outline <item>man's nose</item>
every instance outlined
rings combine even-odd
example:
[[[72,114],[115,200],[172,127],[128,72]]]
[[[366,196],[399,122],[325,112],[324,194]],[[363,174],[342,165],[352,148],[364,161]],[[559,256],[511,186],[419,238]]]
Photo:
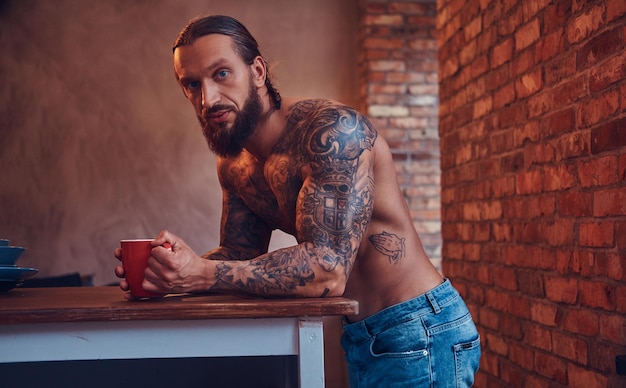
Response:
[[[202,104],[204,108],[211,108],[219,102],[221,98],[216,87],[212,85],[204,84],[202,87]]]

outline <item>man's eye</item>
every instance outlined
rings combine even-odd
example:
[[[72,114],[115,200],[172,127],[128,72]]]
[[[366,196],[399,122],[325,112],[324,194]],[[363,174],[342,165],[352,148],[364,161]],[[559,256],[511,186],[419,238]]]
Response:
[[[192,81],[185,83],[185,89],[187,89],[189,91],[193,91],[199,88],[200,86],[200,82],[196,81]]]
[[[222,79],[226,78],[228,76],[229,72],[228,70],[221,70],[217,72],[216,75],[217,78]]]

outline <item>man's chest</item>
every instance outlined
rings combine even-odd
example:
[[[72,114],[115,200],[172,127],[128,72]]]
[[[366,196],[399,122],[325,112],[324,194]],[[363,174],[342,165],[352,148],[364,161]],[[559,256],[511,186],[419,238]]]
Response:
[[[239,166],[243,168],[238,172],[237,191],[244,202],[253,212],[261,217],[274,228],[292,229],[295,222],[297,197],[302,186],[302,179],[299,172],[300,168],[292,158],[285,156],[273,156],[263,163],[252,161]]]

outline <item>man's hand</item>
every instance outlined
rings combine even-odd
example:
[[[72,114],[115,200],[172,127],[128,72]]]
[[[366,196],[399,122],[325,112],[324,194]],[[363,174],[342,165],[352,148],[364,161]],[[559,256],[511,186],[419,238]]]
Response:
[[[148,261],[148,267],[145,272],[145,279],[141,286],[148,292],[167,294],[168,293],[201,292],[208,290],[209,279],[203,277],[207,273],[208,261],[195,254],[192,250],[182,239],[167,231],[162,231],[152,243],[152,255]],[[129,285],[125,279],[124,267],[119,265],[115,267],[115,275],[121,279],[119,286],[125,293],[125,298],[129,300],[133,299],[130,293]],[[114,255],[118,260],[122,261],[122,253],[121,248],[114,249]]]
[[[152,256],[148,261],[143,288],[147,291],[161,293],[203,292],[209,290],[210,279],[207,279],[209,262],[196,254],[181,238],[167,231],[162,231],[153,242]],[[168,243],[172,248],[164,248]]]

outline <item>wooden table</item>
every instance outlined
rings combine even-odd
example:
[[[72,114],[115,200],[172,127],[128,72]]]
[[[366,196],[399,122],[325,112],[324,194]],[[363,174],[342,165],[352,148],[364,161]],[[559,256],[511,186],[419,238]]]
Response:
[[[358,302],[346,298],[266,299],[225,295],[171,295],[161,299],[131,302],[124,300],[122,291],[115,287],[70,287],[66,288],[46,288],[16,289],[0,294],[0,362],[121,359],[294,355],[298,356],[300,388],[324,387],[323,316],[350,315],[358,313]]]

